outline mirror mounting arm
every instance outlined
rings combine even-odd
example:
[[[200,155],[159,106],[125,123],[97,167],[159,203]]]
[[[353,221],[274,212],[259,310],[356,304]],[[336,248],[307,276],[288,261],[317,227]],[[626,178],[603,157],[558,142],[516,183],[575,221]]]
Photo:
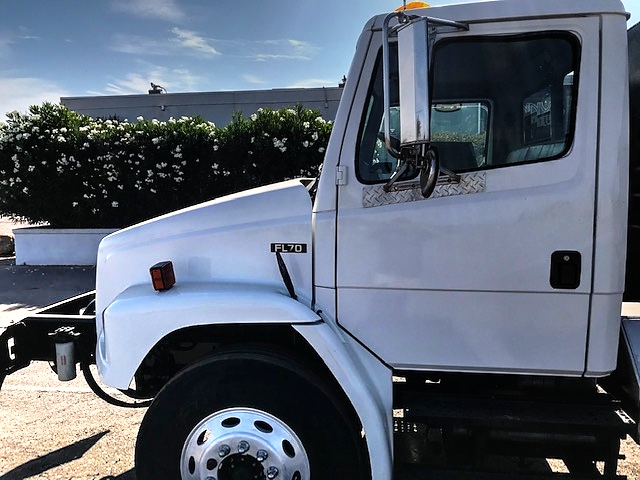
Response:
[[[390,111],[391,107],[390,102],[390,85],[391,81],[390,77],[391,73],[390,62],[390,38],[398,26],[394,27],[393,32],[389,25],[394,18],[398,18],[398,25],[402,25],[408,23],[411,17],[407,16],[404,12],[400,11],[391,13],[385,17],[382,30],[383,34],[383,89],[384,123],[384,138],[385,146],[390,155],[397,159],[401,159],[401,152],[393,147],[391,142]]]

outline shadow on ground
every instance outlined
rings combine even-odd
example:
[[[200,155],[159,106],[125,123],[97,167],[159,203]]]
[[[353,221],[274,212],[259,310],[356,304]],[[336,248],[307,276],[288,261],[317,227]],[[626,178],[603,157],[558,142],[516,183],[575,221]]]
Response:
[[[20,480],[41,474],[53,468],[80,458],[102,438],[110,430],[106,430],[79,441],[38,458],[27,462],[13,469],[0,477],[0,480]],[[135,480],[135,474],[131,471],[116,477],[106,477],[102,480]]]

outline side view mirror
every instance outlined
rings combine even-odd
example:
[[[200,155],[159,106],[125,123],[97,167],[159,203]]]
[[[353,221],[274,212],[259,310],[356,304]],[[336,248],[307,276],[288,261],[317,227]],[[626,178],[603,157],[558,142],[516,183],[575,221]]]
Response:
[[[400,103],[400,148],[393,144],[390,133],[390,122],[385,121],[385,145],[390,154],[399,160],[397,169],[383,188],[386,192],[391,191],[393,185],[412,164],[420,170],[420,186],[422,195],[426,198],[432,194],[437,182],[440,167],[437,151],[430,146],[431,95],[430,80],[432,49],[435,42],[435,29],[438,24],[468,31],[469,26],[463,23],[429,17],[409,16],[402,12],[393,12],[386,17],[383,24],[383,54],[385,118],[390,118],[390,93],[391,89],[390,44],[392,38],[396,38],[398,50],[399,93]],[[397,25],[389,26],[392,19],[397,19]]]
[[[431,97],[430,80],[431,46],[428,23],[426,16],[400,26],[397,33],[398,49],[398,56],[400,112],[400,138],[401,148],[423,144],[428,144],[430,140],[430,125]]]

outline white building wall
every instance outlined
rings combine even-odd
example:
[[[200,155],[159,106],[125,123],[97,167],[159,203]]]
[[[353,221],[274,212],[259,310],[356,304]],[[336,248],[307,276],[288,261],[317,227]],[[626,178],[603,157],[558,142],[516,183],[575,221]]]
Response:
[[[323,87],[317,88],[283,89],[185,93],[172,93],[83,97],[62,97],[61,102],[71,110],[94,117],[108,118],[113,116],[131,121],[142,115],[145,119],[157,119],[162,121],[183,116],[198,116],[222,126],[229,123],[234,112],[242,112],[243,116],[247,117],[261,108],[279,109],[300,104],[307,108],[319,110],[324,120],[334,120],[343,89],[339,87]]]

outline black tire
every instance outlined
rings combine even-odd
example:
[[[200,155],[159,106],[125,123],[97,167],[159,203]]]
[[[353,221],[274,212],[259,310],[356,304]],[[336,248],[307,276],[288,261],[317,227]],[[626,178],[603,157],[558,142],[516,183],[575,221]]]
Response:
[[[188,450],[193,443],[195,428],[199,423],[226,409],[249,410],[268,414],[274,417],[295,433],[307,458],[311,480],[365,480],[371,478],[366,446],[351,409],[346,407],[320,377],[289,355],[276,355],[271,351],[252,348],[221,352],[186,369],[173,378],[159,393],[143,419],[138,435],[135,454],[136,476],[138,480],[179,479],[186,460],[181,458],[183,447]],[[276,480],[310,480],[297,472],[289,478],[285,475],[278,475]],[[198,478],[196,468],[195,475],[188,478]],[[219,463],[218,469],[226,468]]]

